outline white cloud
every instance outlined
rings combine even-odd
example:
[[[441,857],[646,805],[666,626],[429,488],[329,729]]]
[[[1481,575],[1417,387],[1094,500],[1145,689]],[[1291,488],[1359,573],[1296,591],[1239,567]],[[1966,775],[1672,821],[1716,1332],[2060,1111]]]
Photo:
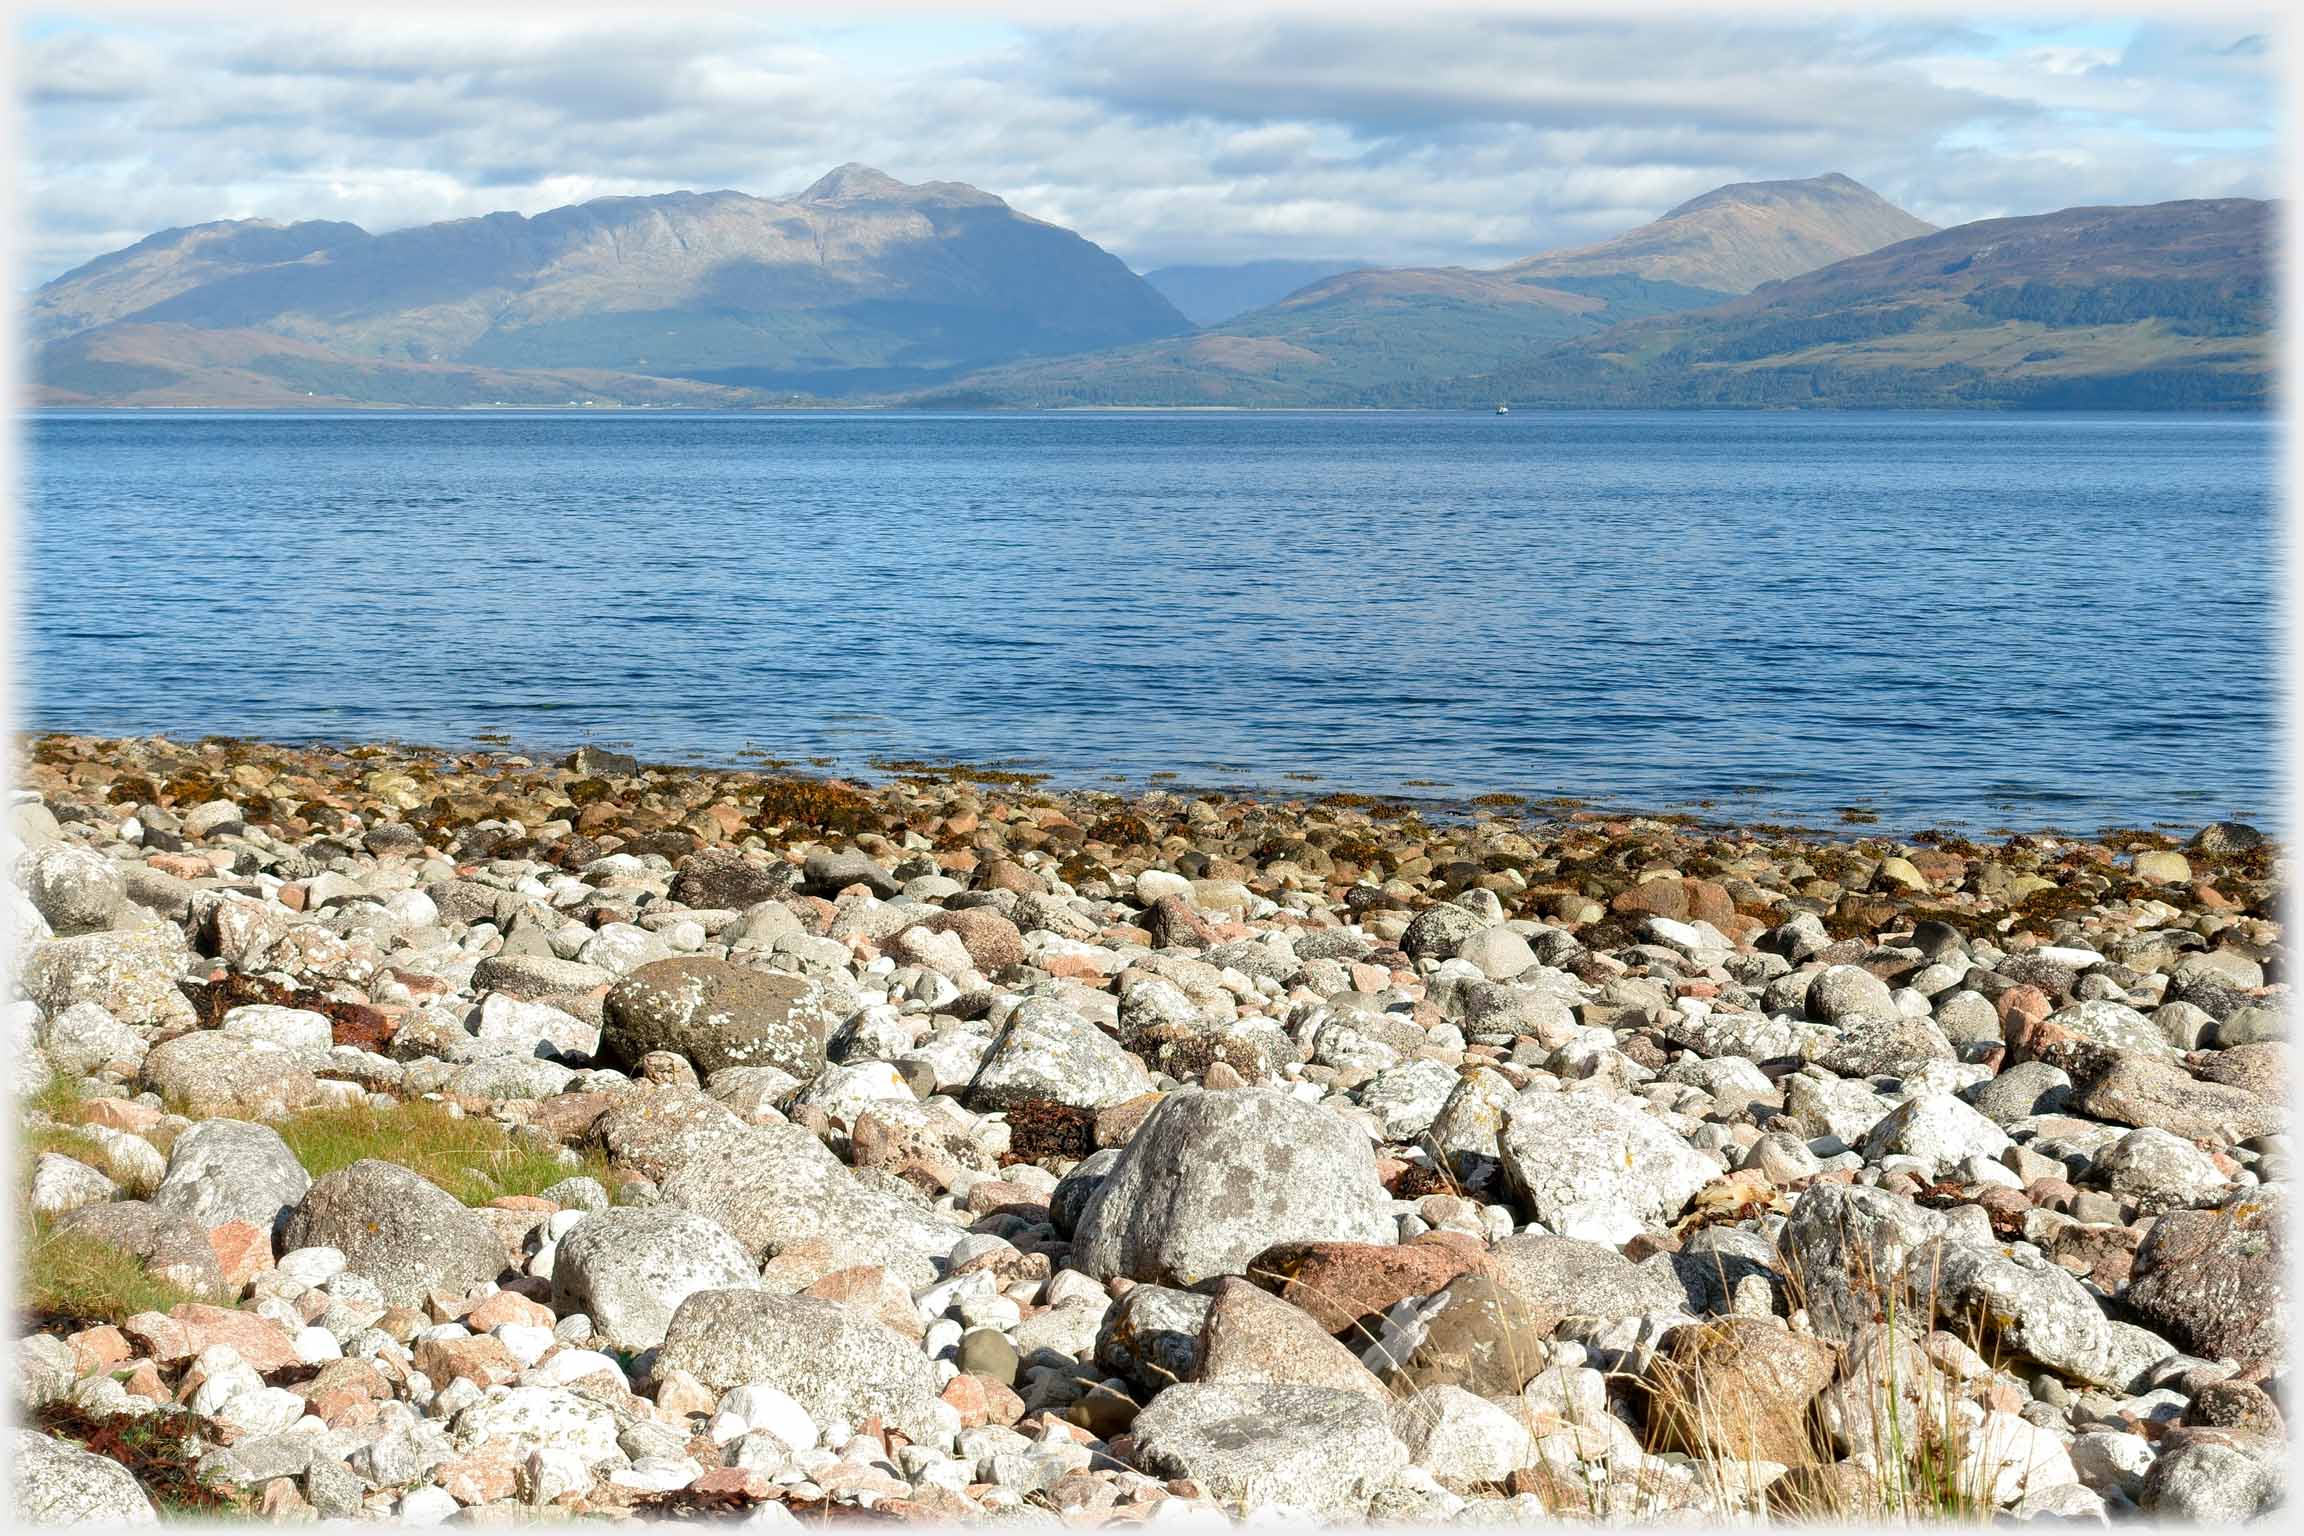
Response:
[[[1137,265],[1343,254],[1392,263],[1496,264],[1546,247],[1603,238],[1721,182],[1844,171],[1938,223],[2098,202],[2269,192],[2273,107],[2268,61],[2243,28],[2142,27],[2121,46],[2095,28],[2038,27],[2026,36],[1948,22],[1738,21],[1723,16],[1605,21],[1429,14],[1394,22],[1178,16],[1153,24],[957,29],[949,47],[907,43],[891,24],[805,30],[746,18],[592,21],[434,14],[289,27],[188,20],[58,32],[28,42],[27,252],[37,279],[166,226],[226,217],[347,218],[373,229],[686,187],[791,193],[839,161],[864,160],[907,180],[967,180],[1102,243]]]

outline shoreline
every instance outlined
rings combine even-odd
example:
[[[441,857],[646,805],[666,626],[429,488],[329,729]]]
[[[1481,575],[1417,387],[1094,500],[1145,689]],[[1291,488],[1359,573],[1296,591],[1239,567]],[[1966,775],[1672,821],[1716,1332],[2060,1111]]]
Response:
[[[2005,814],[1954,821],[1905,820],[1860,799],[1837,808],[1830,824],[1739,809],[1739,802],[1768,794],[1764,787],[1653,806],[1570,792],[1544,794],[1468,790],[1435,781],[1407,780],[1398,791],[1373,791],[1320,776],[1278,770],[1270,780],[1212,774],[1192,778],[1164,769],[1087,785],[1020,758],[981,762],[868,753],[861,764],[823,755],[785,757],[756,748],[669,761],[641,755],[627,743],[538,744],[491,731],[448,745],[389,737],[256,737],[233,734],[109,736],[88,732],[20,730],[14,733],[19,758],[43,740],[101,743],[132,751],[160,744],[176,750],[214,745],[236,752],[375,757],[426,763],[469,761],[485,770],[548,772],[581,751],[605,752],[661,775],[834,781],[872,795],[909,783],[969,784],[1026,790],[1059,802],[1211,797],[1281,815],[1332,808],[1365,811],[1382,821],[1411,816],[1445,826],[1487,820],[1543,829],[1596,822],[1654,822],[1715,836],[1745,836],[1833,845],[1872,842],[1985,844],[2029,837],[2079,843],[2123,842],[2149,848],[2171,847],[2213,822],[2237,821],[2257,827],[2271,818],[2189,815],[2083,827],[2049,822],[2020,822]],[[2262,834],[2278,842],[2277,826]]]
[[[2287,1002],[2283,849],[2235,823],[2176,838],[1833,841],[1594,814],[1442,824],[1347,803],[1048,791],[1016,773],[858,785],[773,771],[654,769],[601,747],[540,763],[494,754],[48,735],[24,738],[11,805],[20,1189],[33,1240],[17,1317],[27,1455],[132,1513],[159,1499],[219,1513],[434,1523],[462,1508],[673,1516],[704,1511],[969,1523],[1057,1511],[1076,1526],[1192,1521],[1480,1524],[1562,1519],[2039,1515],[2228,1522],[2272,1508],[2284,1459]],[[1870,1423],[1884,1367],[1920,1387],[1889,1432]]]

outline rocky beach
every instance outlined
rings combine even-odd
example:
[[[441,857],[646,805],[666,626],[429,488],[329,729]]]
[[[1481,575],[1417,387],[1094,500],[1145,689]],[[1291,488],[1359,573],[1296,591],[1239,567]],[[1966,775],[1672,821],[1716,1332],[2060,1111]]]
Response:
[[[2246,825],[2069,836],[1824,835],[1493,802],[1444,817],[1366,798],[1059,792],[1020,775],[914,766],[873,787],[762,770],[650,766],[625,756],[48,736],[24,739],[6,823],[19,1185],[14,1513],[32,1522],[231,1518],[502,1525],[578,1518],[1068,1524],[2249,1520],[2279,1509],[2285,1486],[2285,854]]]

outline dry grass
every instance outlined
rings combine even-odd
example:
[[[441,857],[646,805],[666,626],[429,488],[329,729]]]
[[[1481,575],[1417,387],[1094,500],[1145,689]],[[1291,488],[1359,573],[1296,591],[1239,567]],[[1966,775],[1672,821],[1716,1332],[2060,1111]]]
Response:
[[[149,1274],[141,1260],[110,1243],[86,1236],[55,1232],[44,1219],[33,1220],[24,1252],[18,1294],[22,1306],[37,1317],[117,1324],[140,1312],[167,1311],[180,1303],[201,1299],[191,1292]]]
[[[574,1167],[562,1160],[559,1147],[515,1135],[511,1128],[495,1121],[466,1116],[435,1100],[410,1100],[382,1109],[366,1104],[308,1110],[275,1122],[274,1127],[307,1171],[315,1179],[365,1159],[377,1159],[405,1166],[472,1206],[505,1196],[535,1195],[568,1178],[587,1175],[609,1183],[607,1159],[596,1152],[583,1153]]]

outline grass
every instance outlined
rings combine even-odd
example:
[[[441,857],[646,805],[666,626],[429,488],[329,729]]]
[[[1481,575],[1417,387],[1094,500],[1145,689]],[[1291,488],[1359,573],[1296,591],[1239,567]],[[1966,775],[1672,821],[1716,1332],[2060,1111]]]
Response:
[[[410,1100],[384,1110],[368,1104],[305,1110],[273,1125],[313,1179],[366,1159],[377,1159],[405,1166],[472,1206],[505,1196],[535,1195],[568,1178],[586,1175],[609,1183],[608,1161],[596,1152],[582,1153],[579,1166],[568,1166],[553,1145],[516,1136],[510,1127],[494,1121],[461,1115],[437,1100]]]
[[[149,1274],[141,1260],[116,1246],[92,1237],[56,1232],[45,1219],[34,1218],[24,1254],[19,1295],[22,1307],[38,1318],[118,1324],[141,1312],[166,1312],[180,1303],[202,1299],[193,1293]]]
[[[220,1480],[204,1481],[194,1469],[205,1447],[191,1414],[166,1410],[152,1415],[99,1417],[69,1402],[52,1402],[30,1416],[37,1428],[126,1466],[168,1521],[229,1519],[249,1513],[249,1495]]]

